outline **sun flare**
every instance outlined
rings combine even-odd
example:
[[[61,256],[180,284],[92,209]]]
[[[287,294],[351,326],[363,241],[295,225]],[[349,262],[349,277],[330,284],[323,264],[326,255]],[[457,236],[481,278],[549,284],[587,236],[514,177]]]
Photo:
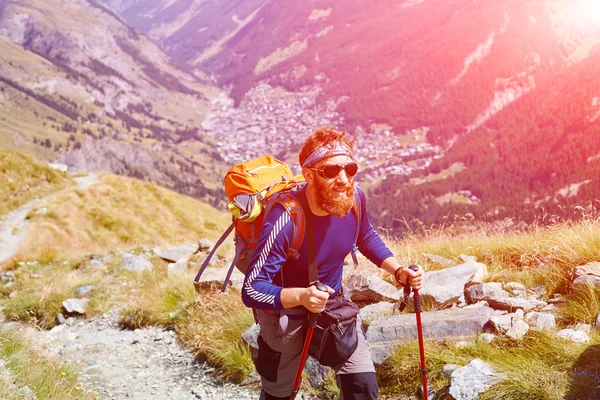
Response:
[[[600,0],[583,0],[582,3],[582,10],[584,15],[589,18],[600,23]]]

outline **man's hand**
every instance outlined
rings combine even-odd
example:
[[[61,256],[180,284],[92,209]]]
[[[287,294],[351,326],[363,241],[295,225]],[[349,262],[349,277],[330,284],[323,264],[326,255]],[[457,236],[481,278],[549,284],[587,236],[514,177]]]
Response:
[[[334,294],[334,291],[331,287],[327,286],[327,292],[321,291],[316,286],[312,285],[306,288],[305,288],[300,297],[301,305],[305,307],[309,312],[314,313],[319,313],[323,311],[325,307],[330,294]]]
[[[415,290],[420,290],[422,287],[423,277],[424,271],[422,267],[418,265],[418,270],[414,271],[406,267],[402,267],[396,270],[395,275],[395,279],[400,285],[405,286],[408,284]]]

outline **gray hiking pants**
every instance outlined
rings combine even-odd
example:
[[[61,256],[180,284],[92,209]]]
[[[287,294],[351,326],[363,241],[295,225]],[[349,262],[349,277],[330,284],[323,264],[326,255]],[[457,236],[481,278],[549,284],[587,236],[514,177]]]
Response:
[[[280,321],[280,315],[254,310],[260,327],[260,332],[258,340],[259,346],[259,353],[255,363],[257,371],[261,376],[263,390],[272,396],[279,397],[290,397],[295,377],[298,369],[308,323],[305,312],[298,315],[290,315],[285,317]],[[375,373],[368,345],[363,333],[360,318],[358,318],[357,326],[358,338],[358,346],[356,350],[344,364],[333,368],[338,376],[347,374]],[[377,392],[376,381],[370,390]]]

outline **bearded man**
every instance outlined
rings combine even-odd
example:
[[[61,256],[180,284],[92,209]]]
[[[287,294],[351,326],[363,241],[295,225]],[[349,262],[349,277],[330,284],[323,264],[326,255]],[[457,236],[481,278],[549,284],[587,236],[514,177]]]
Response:
[[[283,205],[276,203],[268,214],[260,233],[256,249],[247,271],[241,297],[245,305],[252,308],[260,328],[258,356],[255,360],[256,369],[261,376],[262,388],[261,400],[289,399],[300,362],[306,331],[308,313],[321,313],[332,299],[343,297],[342,277],[344,260],[356,245],[362,254],[379,267],[391,274],[400,285],[408,284],[414,289],[421,289],[423,270],[413,271],[400,265],[369,223],[364,192],[353,183],[359,167],[354,159],[354,143],[347,133],[326,127],[317,131],[306,140],[299,154],[299,160],[306,183],[303,189],[293,193],[303,207],[306,219],[312,218],[296,257],[287,257],[294,234],[294,227],[289,213]],[[332,365],[343,399],[377,399],[378,388],[370,352],[361,326],[360,319],[356,318],[358,344],[350,356],[338,365]],[[327,286],[318,288],[309,278],[310,253],[316,263],[319,282]],[[352,212],[356,202],[360,212]],[[315,244],[307,253],[308,242]]]

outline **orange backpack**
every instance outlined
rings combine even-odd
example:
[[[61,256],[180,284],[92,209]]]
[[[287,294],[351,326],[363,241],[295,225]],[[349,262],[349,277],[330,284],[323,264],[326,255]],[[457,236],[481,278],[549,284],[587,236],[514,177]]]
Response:
[[[298,258],[298,251],[304,238],[306,221],[302,207],[293,194],[306,184],[303,175],[294,176],[292,171],[288,164],[268,155],[264,155],[249,161],[245,161],[232,167],[224,176],[225,193],[230,202],[228,207],[233,216],[232,223],[219,239],[204,261],[194,279],[194,285],[199,291],[199,280],[215,252],[218,248],[234,229],[235,256],[229,267],[226,278],[222,286],[221,291],[225,290],[235,266],[245,274],[256,247],[260,231],[265,219],[273,205],[277,203],[282,204],[290,215],[294,228],[293,238],[288,253],[288,257]],[[352,253],[353,259],[356,267],[357,261],[355,253],[359,227],[357,226],[356,238]],[[353,209],[360,223],[360,208],[355,200]]]

